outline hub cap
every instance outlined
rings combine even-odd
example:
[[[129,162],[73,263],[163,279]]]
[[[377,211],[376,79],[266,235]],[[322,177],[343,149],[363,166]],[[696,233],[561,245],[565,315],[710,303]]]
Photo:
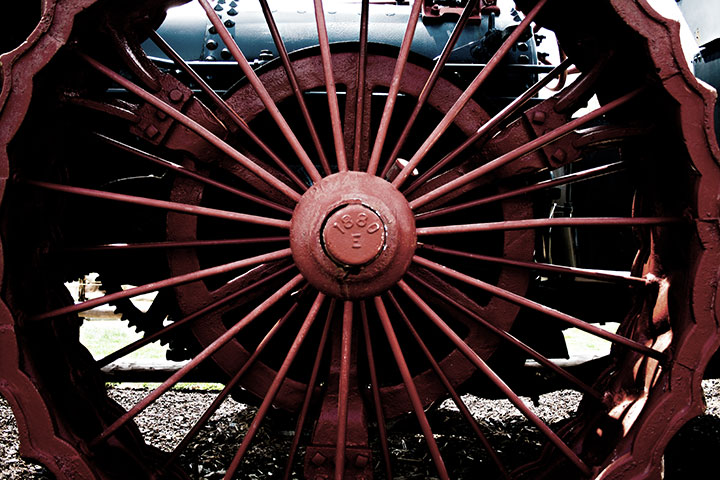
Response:
[[[415,250],[416,238],[414,219],[406,198],[389,183],[375,176],[359,172],[341,172],[327,177],[308,190],[303,196],[294,212],[291,227],[291,248],[295,262],[305,278],[317,288],[330,295],[348,299],[364,298],[383,292],[396,283],[406,272]]]

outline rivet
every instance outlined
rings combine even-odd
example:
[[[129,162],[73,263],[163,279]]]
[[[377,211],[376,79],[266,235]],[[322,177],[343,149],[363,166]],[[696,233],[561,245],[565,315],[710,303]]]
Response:
[[[209,50],[214,50],[218,47],[218,43],[214,40],[213,41],[212,39],[207,41],[206,46]]]
[[[325,462],[326,458],[322,453],[318,452],[311,458],[312,463],[318,466],[322,465]]]
[[[539,111],[535,111],[532,118],[532,122],[538,125],[544,124],[546,119],[546,115],[545,112]]]
[[[214,35],[218,33],[216,28],[214,27],[216,26],[211,26],[208,31],[209,31],[209,33]]]
[[[227,28],[232,28],[235,26],[235,22],[233,20],[229,19],[225,21],[224,24]]]
[[[233,8],[232,8],[227,12],[229,16],[234,16],[238,14],[237,10],[236,10]]]
[[[222,59],[226,60],[230,60],[232,58],[232,54],[231,53],[227,48],[223,48],[221,52],[221,55]]]
[[[156,113],[156,118],[158,118],[160,120],[164,120],[167,118],[167,114],[163,111],[161,110],[157,110]]]
[[[150,126],[146,127],[145,132],[146,136],[151,139],[155,138],[159,133],[159,130],[153,125],[148,125]]]
[[[178,89],[174,89],[170,91],[169,96],[169,97],[171,101],[176,103],[182,100],[184,96],[183,92]]]
[[[214,8],[215,11],[222,11],[223,9],[223,8],[221,4],[217,4]]]
[[[565,161],[567,156],[566,152],[561,148],[557,148],[551,156],[551,159],[557,162],[561,163]]]

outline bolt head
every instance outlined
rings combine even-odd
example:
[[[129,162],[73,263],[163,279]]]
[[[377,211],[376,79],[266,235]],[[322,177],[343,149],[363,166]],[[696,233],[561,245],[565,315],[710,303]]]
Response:
[[[183,92],[178,89],[174,89],[169,93],[169,97],[172,102],[176,103],[182,100],[184,96]]]
[[[325,462],[326,458],[322,453],[318,452],[311,458],[311,461],[314,465],[319,466],[323,464]]]

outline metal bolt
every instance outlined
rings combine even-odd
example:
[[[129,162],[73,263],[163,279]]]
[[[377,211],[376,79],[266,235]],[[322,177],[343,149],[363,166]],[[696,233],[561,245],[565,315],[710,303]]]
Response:
[[[148,125],[150,126],[146,127],[145,132],[146,136],[151,139],[155,138],[159,133],[159,130],[153,125]]]
[[[163,111],[161,110],[157,110],[156,113],[156,118],[157,118],[162,121],[163,119],[164,121],[167,117],[167,114]]]
[[[214,8],[215,11],[222,11],[223,9],[223,8],[221,4],[217,4]]]
[[[224,24],[227,28],[232,28],[235,26],[235,22],[233,20],[229,19],[225,21]]]
[[[369,459],[366,455],[360,454],[358,454],[355,459],[355,466],[358,468],[364,468],[368,463]]]
[[[209,50],[214,50],[218,47],[218,43],[214,40],[211,39],[207,41],[206,46]]]
[[[210,34],[214,34],[213,35],[218,33],[216,28],[213,26],[211,26],[208,31],[209,31]]]
[[[551,156],[551,159],[555,161],[555,162],[562,163],[566,160],[567,155],[565,151],[561,148],[557,148]]]
[[[174,89],[169,93],[169,97],[172,102],[176,103],[182,100],[184,96],[183,92],[178,89]]]
[[[234,16],[238,14],[237,10],[236,10],[233,8],[232,8],[227,12],[229,16]]]
[[[221,58],[224,60],[229,60],[232,58],[232,54],[231,53],[227,48],[223,48],[221,52]]]
[[[325,462],[326,458],[322,453],[318,452],[311,458],[312,463],[318,466],[322,465]]]
[[[532,122],[535,124],[540,125],[544,124],[546,120],[546,116],[545,112],[539,111],[535,111],[532,117]]]

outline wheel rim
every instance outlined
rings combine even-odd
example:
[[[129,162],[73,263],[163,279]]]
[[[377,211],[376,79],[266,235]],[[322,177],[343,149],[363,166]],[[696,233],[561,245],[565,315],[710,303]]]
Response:
[[[672,25],[643,4],[588,7],[582,18],[603,18],[623,26],[623,45],[649,53],[651,71],[609,46],[583,52],[602,22],[591,23],[580,33],[557,2],[541,1],[525,11],[524,27],[534,19],[553,28],[583,76],[547,102],[488,115],[470,98],[525,30],[519,27],[467,88],[460,89],[441,79],[429,91],[422,79],[432,75],[408,58],[409,42],[403,43],[390,71],[389,55],[330,49],[323,21],[318,22],[320,49],[254,73],[210,4],[199,1],[249,79],[226,98],[200,101],[185,84],[145,63],[121,22],[106,22],[125,48],[122,59],[136,77],[132,82],[94,58],[83,23],[106,14],[99,5],[79,19],[72,52],[61,51],[46,70],[77,63],[116,82],[142,100],[133,106],[97,102],[86,78],[59,95],[62,102],[108,114],[114,123],[131,120],[122,143],[109,136],[100,140],[152,161],[177,173],[176,180],[156,183],[161,200],[133,194],[140,188],[130,181],[108,188],[105,176],[79,175],[60,153],[41,162],[24,161],[30,131],[45,112],[34,104],[17,137],[11,127],[4,140],[12,156],[4,166],[16,179],[7,196],[5,264],[8,342],[32,368],[4,361],[5,392],[18,408],[53,417],[60,428],[20,415],[19,424],[33,438],[54,430],[46,446],[25,450],[62,475],[90,476],[90,470],[108,475],[122,464],[111,461],[108,452],[123,451],[126,471],[148,476],[163,466],[182,478],[174,460],[237,383],[262,399],[258,412],[227,472],[233,477],[271,405],[299,412],[291,462],[314,394],[321,407],[306,455],[305,475],[372,474],[367,422],[376,422],[386,463],[388,456],[384,418],[414,411],[440,478],[450,477],[423,409],[434,400],[450,395],[468,416],[455,390],[478,371],[500,390],[547,439],[549,448],[537,462],[510,473],[475,421],[467,419],[505,476],[534,478],[560,474],[623,478],[656,468],[669,437],[700,408],[697,398],[702,369],[719,342],[712,316],[716,240],[712,218],[716,218],[717,150],[690,118],[705,118],[704,93],[682,63]],[[51,368],[38,355],[56,337],[72,336],[75,312],[162,288],[174,291],[180,317],[138,344],[182,334],[192,360],[130,411],[121,414],[103,395],[97,367],[128,350],[94,363],[76,342],[52,351],[68,365]],[[66,214],[35,231],[18,228],[24,215],[39,209],[11,207],[24,199],[52,203],[68,194],[154,208],[164,232],[138,227],[140,241],[121,249],[167,251],[168,278],[77,305],[63,306],[62,282],[83,269],[106,265],[83,250],[77,267],[51,259],[70,236]],[[231,380],[215,402],[170,457],[145,448],[132,419],[204,360],[211,359]],[[617,167],[582,162],[586,155],[609,142],[621,142],[635,196],[626,216],[536,218],[528,193],[603,175]],[[508,334],[520,311],[536,311],[614,343],[613,365],[591,388]],[[503,342],[520,349],[586,394],[578,416],[557,433],[539,419],[487,362]],[[628,274],[547,264],[533,254],[541,229],[630,228],[641,245]],[[631,301],[616,335],[556,309],[532,288],[545,285],[532,271],[622,285]],[[47,62],[56,52],[46,42],[50,35],[38,30],[26,48],[8,54],[4,85],[34,76],[38,67],[23,63],[31,51],[42,51]],[[408,115],[397,94],[426,102],[440,121],[415,144],[401,132],[424,117],[398,124],[398,112]],[[319,113],[301,104],[293,125],[286,119],[295,81],[301,90],[325,88],[327,137],[315,130]],[[22,291],[24,260],[49,271],[45,305],[33,303]],[[19,128],[31,96],[17,90],[6,97],[2,117]],[[41,390],[56,392],[63,381],[70,383],[67,401],[89,409],[74,422],[64,402],[43,400]],[[664,115],[678,111],[684,122],[649,131],[652,112]],[[69,5],[52,25],[67,39],[78,2]],[[649,158],[667,149],[679,157],[649,175]],[[372,116],[371,93],[379,85],[389,90],[381,115]],[[538,182],[539,172],[573,165],[578,174]],[[594,93],[603,106],[575,119],[570,116]],[[671,104],[689,84],[695,94],[679,108]],[[243,252],[203,254],[204,249],[243,245]],[[459,148],[442,142],[455,128],[464,135]],[[262,121],[274,126],[285,145],[273,144]],[[73,466],[64,469],[46,455],[73,458]],[[667,43],[665,50],[642,42],[659,34]],[[41,98],[49,80],[38,74],[36,98]],[[142,5],[149,14],[163,13],[164,3]],[[619,88],[609,72],[623,72],[626,82]],[[377,368],[385,361],[397,365],[393,374]],[[338,102],[338,87],[346,89],[345,106]],[[390,162],[407,150],[408,163]],[[92,455],[68,446],[79,441]],[[56,368],[66,380],[49,380]],[[579,131],[599,119],[605,125]],[[117,243],[96,234],[96,243]],[[126,27],[138,19],[125,12]],[[60,7],[47,1],[47,14]],[[240,222],[241,228],[228,227],[222,222]],[[692,306],[677,301],[692,295]],[[322,1],[314,5],[323,20]],[[688,152],[682,144],[696,139]],[[93,188],[75,186],[78,179]]]

